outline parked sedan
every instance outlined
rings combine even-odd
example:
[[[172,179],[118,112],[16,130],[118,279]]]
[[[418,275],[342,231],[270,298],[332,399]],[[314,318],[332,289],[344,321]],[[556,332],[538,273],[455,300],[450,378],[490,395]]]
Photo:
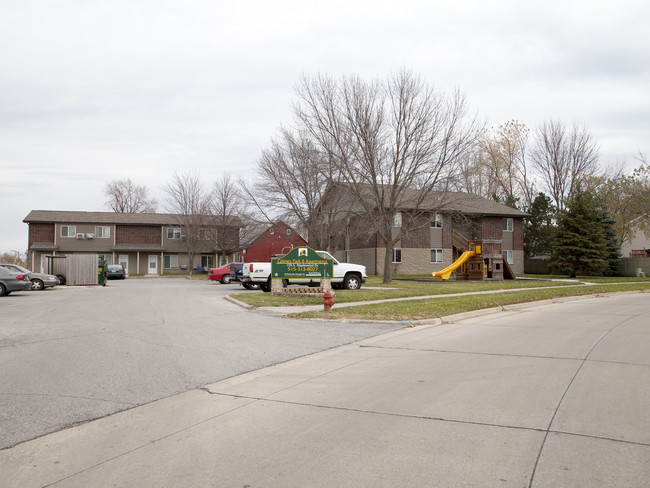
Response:
[[[0,267],[4,268],[15,273],[27,275],[31,284],[31,290],[43,290],[48,287],[53,287],[60,284],[59,280],[57,276],[46,274],[33,272],[19,265],[13,264],[0,264]]]
[[[210,268],[209,270],[208,279],[214,281],[219,281],[223,284],[228,284],[231,282],[232,278],[231,274],[230,265],[226,265],[219,268]]]
[[[0,266],[0,296],[7,295],[15,291],[23,291],[30,290],[33,285],[26,274],[17,273]]]
[[[107,279],[126,279],[126,273],[124,267],[120,264],[111,264],[107,266]]]

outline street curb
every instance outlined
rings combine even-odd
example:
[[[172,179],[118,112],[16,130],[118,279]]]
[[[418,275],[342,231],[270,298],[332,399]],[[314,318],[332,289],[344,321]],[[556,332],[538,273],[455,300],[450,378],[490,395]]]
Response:
[[[254,310],[256,307],[252,305],[247,304],[228,295],[226,295],[225,298],[228,301],[243,308],[247,310]]]
[[[417,320],[391,321],[386,321],[367,319],[331,319],[325,318],[303,319],[303,320],[326,321],[341,323],[369,323],[403,325],[406,328],[410,328],[424,326],[434,326],[452,323],[461,320],[483,316],[503,312],[515,311],[528,308],[580,300],[630,294],[645,293],[650,293],[650,290],[632,290],[634,291],[603,292],[587,295],[570,296],[501,306],[465,312],[437,318]],[[273,311],[271,307],[266,307],[262,310],[226,295],[225,299],[248,310],[257,310],[262,313],[281,317],[285,317],[291,314],[280,311]],[[302,311],[297,310],[291,313],[299,313]]]

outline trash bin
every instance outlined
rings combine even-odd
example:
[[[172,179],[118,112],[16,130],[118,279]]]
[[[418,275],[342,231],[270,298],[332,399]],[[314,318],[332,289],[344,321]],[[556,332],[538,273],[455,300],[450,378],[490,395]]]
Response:
[[[99,260],[98,267],[98,285],[104,286],[106,285],[107,277],[107,261],[105,260]]]

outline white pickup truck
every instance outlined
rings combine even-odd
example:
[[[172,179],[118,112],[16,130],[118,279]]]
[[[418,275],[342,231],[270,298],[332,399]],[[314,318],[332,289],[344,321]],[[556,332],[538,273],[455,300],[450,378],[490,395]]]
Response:
[[[359,265],[339,262],[330,254],[326,251],[316,251],[321,257],[333,260],[333,276],[331,280],[333,288],[342,288],[350,290],[360,289],[362,284],[367,280],[366,267]],[[257,263],[244,263],[240,280],[243,286],[254,284],[259,284],[261,289],[266,292],[269,292],[271,288],[271,262]],[[283,280],[284,286],[291,284],[309,284],[313,280],[305,279],[296,279],[291,281]]]

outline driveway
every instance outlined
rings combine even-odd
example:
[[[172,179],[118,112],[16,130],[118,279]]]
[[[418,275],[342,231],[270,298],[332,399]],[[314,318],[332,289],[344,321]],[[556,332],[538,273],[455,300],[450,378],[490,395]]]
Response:
[[[7,486],[68,488],[94,486],[187,487],[195,486],[256,487],[491,487],[552,488],[647,487],[650,474],[650,293],[585,299],[540,306],[515,306],[504,312],[433,326],[405,329],[232,378],[37,439],[0,452],[0,471]]]
[[[393,330],[397,326],[376,324],[356,325],[289,320],[250,313],[222,298],[227,294],[247,291],[237,284],[230,285],[178,278],[110,280],[107,287],[59,287],[39,292],[18,293],[1,298],[0,335],[0,449],[62,428],[124,410],[226,378]]]

